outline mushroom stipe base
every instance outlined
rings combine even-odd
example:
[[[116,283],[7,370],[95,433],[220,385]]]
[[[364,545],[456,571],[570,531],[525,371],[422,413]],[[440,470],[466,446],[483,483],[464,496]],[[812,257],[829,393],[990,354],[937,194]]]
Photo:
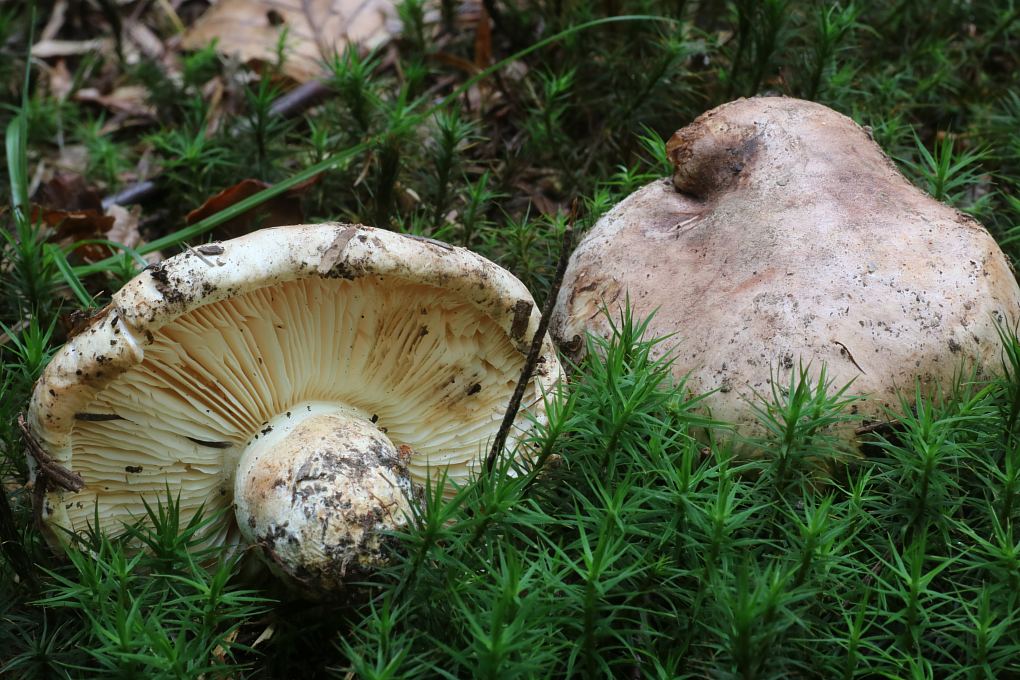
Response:
[[[412,487],[407,466],[409,455],[402,453],[367,416],[346,405],[310,404],[298,406],[268,423],[265,435],[253,441],[240,457],[234,484],[235,512],[240,533],[247,543],[262,549],[272,570],[315,591],[341,590],[352,573],[368,573],[385,562],[384,534],[405,525],[409,516]]]

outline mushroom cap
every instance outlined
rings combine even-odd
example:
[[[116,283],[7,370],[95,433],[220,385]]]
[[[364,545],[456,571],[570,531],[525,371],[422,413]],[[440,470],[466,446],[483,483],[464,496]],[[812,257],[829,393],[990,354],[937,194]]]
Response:
[[[823,364],[837,388],[853,380],[849,392],[872,397],[857,406],[862,416],[885,420],[884,407],[898,405],[898,390],[912,391],[916,379],[924,392],[949,384],[966,359],[981,376],[1001,371],[997,322],[1012,322],[1020,307],[1020,291],[1007,260],[987,231],[973,219],[932,199],[902,176],[864,129],[848,118],[822,105],[779,96],[737,100],[709,111],[673,135],[666,148],[676,169],[674,178],[651,183],[626,198],[595,225],[573,253],[550,323],[550,333],[577,359],[585,332],[609,336],[609,324],[600,311],[604,304],[615,317],[627,296],[637,318],[655,314],[648,328],[649,337],[673,336],[656,348],[660,355],[671,352],[675,377],[688,376],[687,386],[697,394],[717,390],[705,400],[714,416],[736,424],[738,433],[753,436],[763,434],[748,403],[770,393],[773,377],[788,385],[790,373],[803,360],[815,377]]]
[[[269,422],[299,409],[326,410],[335,403],[365,413],[397,447],[410,447],[409,474],[419,484],[446,467],[451,481],[462,481],[472,474],[501,421],[541,317],[527,288],[507,271],[464,248],[363,226],[329,223],[265,229],[233,240],[193,248],[137,275],[57,353],[35,386],[27,419],[35,438],[55,463],[82,477],[85,487],[76,492],[49,488],[39,511],[45,524],[79,533],[98,515],[102,529],[115,529],[144,516],[143,498],[152,505],[169,491],[179,494],[183,522],[203,504],[207,513],[231,506],[238,459],[247,446],[268,433]],[[542,396],[556,384],[562,371],[548,337],[524,402],[535,418],[542,419]],[[208,541],[237,541],[233,513],[225,513]],[[531,422],[522,408],[511,443],[530,428]]]

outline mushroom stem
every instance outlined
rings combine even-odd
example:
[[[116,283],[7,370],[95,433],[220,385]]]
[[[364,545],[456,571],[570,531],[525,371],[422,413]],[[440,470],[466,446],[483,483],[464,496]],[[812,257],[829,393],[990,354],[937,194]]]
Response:
[[[406,464],[391,441],[371,421],[347,406],[333,405],[329,408],[303,406],[274,419],[241,455],[234,482],[236,519],[241,533],[248,543],[259,548],[270,568],[308,589],[333,592],[385,561],[385,533],[405,524],[409,515],[409,498],[412,488]]]

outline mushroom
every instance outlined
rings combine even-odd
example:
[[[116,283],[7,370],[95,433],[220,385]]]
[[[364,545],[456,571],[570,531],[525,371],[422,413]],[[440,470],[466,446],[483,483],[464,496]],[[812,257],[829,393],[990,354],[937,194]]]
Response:
[[[178,494],[184,524],[203,505],[207,514],[231,507],[208,532],[206,540],[227,550],[257,545],[271,569],[315,592],[334,591],[382,563],[386,533],[406,523],[412,489],[444,470],[451,482],[464,482],[478,467],[483,450],[500,425],[541,317],[526,287],[508,272],[472,252],[436,241],[361,226],[323,224],[268,229],[229,241],[196,247],[153,267],[133,279],[58,352],[35,387],[28,416],[35,484],[42,489],[40,514],[52,542],[85,529],[94,516],[106,531],[145,517],[143,501],[153,504],[170,490]],[[519,412],[514,440],[519,441],[542,414],[542,395],[553,387],[562,372],[550,341],[545,337],[538,368],[526,392],[532,416]]]
[[[999,372],[1001,344],[997,324],[1014,322],[1020,305],[1020,293],[1010,265],[988,232],[977,221],[929,197],[906,180],[865,131],[850,119],[818,104],[780,96],[733,101],[707,112],[674,134],[666,146],[676,174],[639,189],[606,214],[589,232],[573,254],[549,324],[552,335],[576,359],[583,351],[584,333],[610,334],[603,306],[615,317],[627,298],[638,318],[655,314],[648,327],[650,337],[674,336],[656,350],[674,356],[673,373],[696,393],[714,392],[705,400],[715,416],[735,424],[738,433],[752,438],[765,434],[748,403],[770,393],[773,378],[785,385],[801,360],[816,378],[823,364],[837,388],[853,380],[849,393],[871,397],[857,405],[861,418],[886,420],[887,407],[898,406],[899,391],[913,392],[917,380],[924,394],[949,384],[963,363],[970,363],[981,377]]]

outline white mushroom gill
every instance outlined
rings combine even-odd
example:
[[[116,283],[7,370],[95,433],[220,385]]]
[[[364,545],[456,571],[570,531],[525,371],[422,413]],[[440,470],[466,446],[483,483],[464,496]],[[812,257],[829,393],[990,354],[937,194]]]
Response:
[[[179,489],[182,520],[186,522],[203,503],[207,512],[229,507],[234,501],[234,476],[242,451],[270,433],[273,421],[311,403],[364,414],[397,448],[404,444],[413,451],[407,465],[412,481],[422,483],[429,469],[447,468],[453,481],[469,476],[498,425],[524,360],[498,325],[461,298],[436,287],[374,276],[351,280],[308,278],[257,290],[189,311],[162,329],[145,349],[145,359],[101,391],[87,409],[91,419],[76,422],[72,435],[70,467],[82,476],[87,486],[65,506],[72,530],[81,531],[97,512],[102,528],[115,530],[143,514],[142,497],[154,503],[168,488]],[[237,541],[231,513],[225,513],[216,540],[227,532]]]

